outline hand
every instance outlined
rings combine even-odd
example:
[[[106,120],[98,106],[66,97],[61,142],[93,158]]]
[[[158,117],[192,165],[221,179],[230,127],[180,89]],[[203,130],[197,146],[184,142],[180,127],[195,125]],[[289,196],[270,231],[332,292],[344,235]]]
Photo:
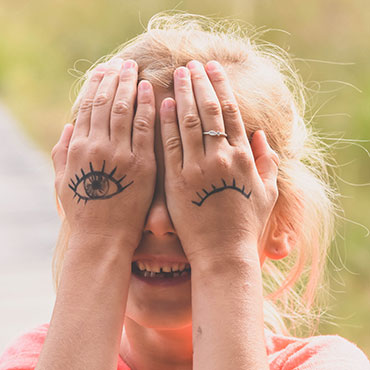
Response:
[[[141,81],[137,89],[137,63],[128,60],[122,66],[123,60],[117,58],[105,65],[101,65],[93,71],[83,94],[75,126],[66,125],[59,141],[51,151],[55,170],[55,182],[56,190],[72,232],[80,234],[93,233],[111,237],[126,237],[132,242],[129,248],[136,249],[141,237],[146,215],[153,197],[156,173],[156,165],[154,153],[154,127],[155,109],[153,89],[149,81]],[[137,97],[137,113],[134,115],[134,105]]]
[[[252,245],[256,246],[262,234],[278,196],[278,191],[276,181],[278,169],[278,157],[268,144],[263,131],[257,131],[250,146],[238,106],[225,72],[217,62],[209,62],[205,69],[199,62],[193,61],[188,64],[188,68],[180,67],[175,71],[174,78],[175,101],[169,97],[163,101],[160,112],[161,128],[166,170],[165,189],[168,209],[175,228],[190,263],[196,259],[213,258],[219,260],[236,252],[235,256],[247,246]],[[227,133],[228,137],[203,135],[202,132],[212,130]]]

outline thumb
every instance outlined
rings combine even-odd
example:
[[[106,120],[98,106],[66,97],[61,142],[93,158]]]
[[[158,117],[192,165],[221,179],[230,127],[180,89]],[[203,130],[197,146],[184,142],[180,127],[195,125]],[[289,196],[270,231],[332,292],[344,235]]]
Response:
[[[275,151],[274,152],[268,143],[266,136],[263,130],[259,130],[254,133],[251,145],[257,170],[261,179],[265,186],[267,190],[276,190],[276,183],[278,171],[279,162],[279,158]]]
[[[67,160],[67,155],[70,141],[74,128],[73,124],[69,123],[64,126],[64,127],[59,140],[52,150],[51,155],[53,162],[55,173],[56,180],[61,177],[64,173],[65,168]]]

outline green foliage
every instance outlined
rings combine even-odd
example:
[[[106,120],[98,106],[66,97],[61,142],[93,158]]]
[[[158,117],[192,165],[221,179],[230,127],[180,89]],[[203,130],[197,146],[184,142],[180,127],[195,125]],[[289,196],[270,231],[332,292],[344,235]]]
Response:
[[[44,150],[49,151],[57,140],[75,96],[72,86],[78,72],[72,70],[83,72],[94,62],[140,32],[150,17],[159,11],[175,9],[217,17],[237,18],[259,27],[266,27],[285,31],[272,31],[265,34],[264,38],[289,50],[308,88],[309,103],[307,117],[315,128],[319,130],[330,145],[339,137],[360,140],[370,140],[370,69],[368,41],[370,37],[368,22],[370,4],[369,0],[314,0],[303,2],[299,0],[233,0],[225,2],[185,0],[181,2],[138,0],[73,1],[21,0],[17,1],[3,0],[0,12],[0,96],[20,121],[27,132]],[[324,324],[320,327],[321,333],[337,333],[358,344],[370,356],[370,299],[369,238],[364,227],[370,227],[370,213],[369,186],[354,186],[347,183],[370,184],[369,156],[359,145],[369,149],[369,142],[355,144],[341,143],[333,148],[337,163],[341,166],[337,171],[341,179],[337,178],[345,211],[345,220],[339,225],[338,236],[330,255],[335,264],[329,264],[332,285],[330,291],[331,321],[337,325]]]

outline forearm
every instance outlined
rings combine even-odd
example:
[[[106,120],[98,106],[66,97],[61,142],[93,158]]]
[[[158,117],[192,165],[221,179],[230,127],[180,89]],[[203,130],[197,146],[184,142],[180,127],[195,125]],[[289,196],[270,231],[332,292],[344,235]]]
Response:
[[[37,365],[36,370],[83,369],[115,370],[117,366],[119,347],[124,319],[131,273],[131,261],[132,257],[129,252],[125,252],[125,246],[122,240],[115,240],[95,236],[70,241],[69,248],[66,254],[59,288],[47,336]]]
[[[221,369],[258,370],[269,369],[268,364],[264,336],[263,300],[261,275],[257,253],[246,253],[245,257],[233,259],[227,258],[220,264],[207,263],[203,260],[192,264],[192,299],[193,341],[193,366],[194,370]],[[247,246],[244,248],[257,248],[254,246]]]

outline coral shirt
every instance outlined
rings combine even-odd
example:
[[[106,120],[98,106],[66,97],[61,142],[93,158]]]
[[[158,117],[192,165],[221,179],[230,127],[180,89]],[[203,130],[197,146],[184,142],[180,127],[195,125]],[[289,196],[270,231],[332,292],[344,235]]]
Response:
[[[286,336],[277,335],[266,329],[265,332],[266,346],[270,368],[270,370],[370,370],[370,363],[365,355],[356,345],[345,339],[336,335],[326,335],[304,338],[284,337]],[[46,337],[49,324],[46,323],[22,335],[11,344],[0,357],[0,370],[31,370],[35,369],[42,346]],[[131,370],[118,354],[118,363],[117,370]]]

